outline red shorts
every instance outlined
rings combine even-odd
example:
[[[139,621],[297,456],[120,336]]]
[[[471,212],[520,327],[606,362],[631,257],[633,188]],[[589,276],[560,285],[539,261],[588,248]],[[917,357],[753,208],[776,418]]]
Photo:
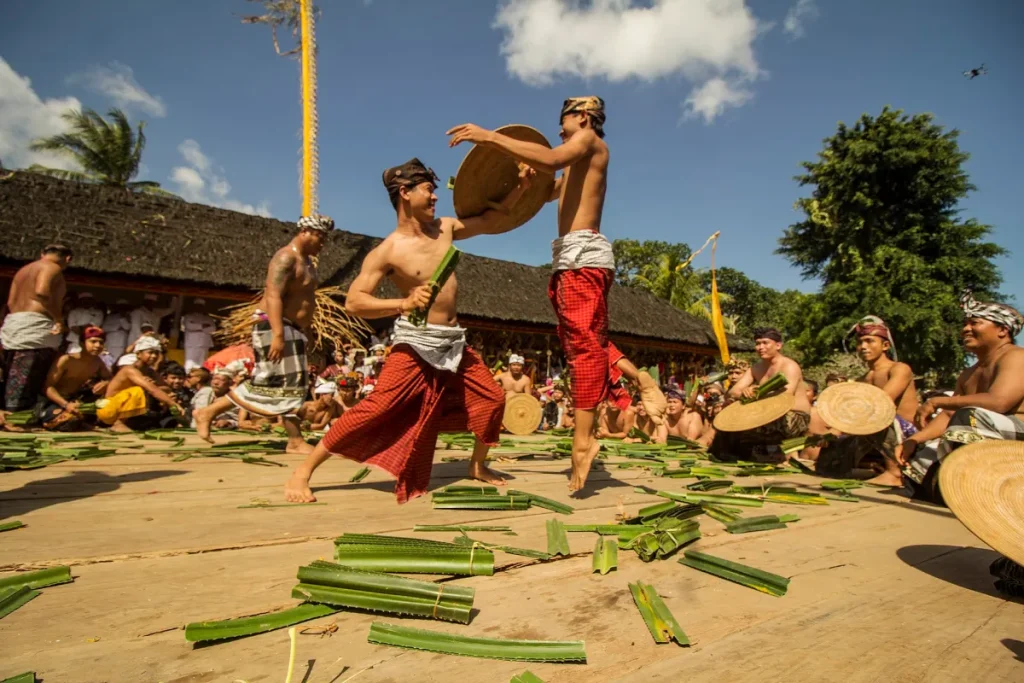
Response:
[[[449,431],[471,431],[481,441],[490,445],[498,444],[505,403],[504,393],[477,353],[467,346],[457,373],[438,370],[426,363],[408,345],[397,345],[383,366],[374,391],[335,422],[321,443],[332,453],[379,467],[397,478],[395,493],[400,504],[425,493],[428,488],[438,433]]]
[[[607,297],[614,278],[614,271],[603,268],[582,268],[573,270],[562,270],[554,272],[549,282],[548,295],[559,321],[558,334],[571,371],[573,406],[578,409],[593,410],[606,398],[623,411],[630,406],[630,395],[620,384],[622,374],[615,364],[625,356],[608,340],[608,318]]]

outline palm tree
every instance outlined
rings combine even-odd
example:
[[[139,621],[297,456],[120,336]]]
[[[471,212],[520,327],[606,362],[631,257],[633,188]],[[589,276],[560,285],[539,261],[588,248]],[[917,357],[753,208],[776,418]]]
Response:
[[[132,181],[138,172],[146,139],[143,132],[144,122],[139,122],[137,131],[133,130],[125,114],[119,109],[113,108],[108,113],[109,122],[92,109],[68,110],[61,115],[68,125],[68,132],[33,141],[30,146],[31,150],[57,153],[71,158],[81,167],[81,171],[48,168],[37,164],[32,166],[28,170],[64,179],[126,188],[133,191],[149,192],[170,195],[154,181]]]
[[[661,256],[657,264],[647,264],[635,278],[636,285],[665,300],[675,307],[703,320],[711,321],[711,294],[703,288],[700,271],[695,271],[688,267],[688,263],[677,255],[665,253]],[[722,317],[727,332],[735,333],[736,329],[737,319],[727,316]],[[719,293],[720,303],[728,303],[732,298],[727,294]]]

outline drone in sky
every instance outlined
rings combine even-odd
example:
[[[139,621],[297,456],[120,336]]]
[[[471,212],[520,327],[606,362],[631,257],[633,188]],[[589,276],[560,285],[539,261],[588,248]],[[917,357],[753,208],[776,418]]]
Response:
[[[967,77],[969,80],[973,80],[975,77],[986,75],[988,72],[986,65],[983,62],[980,66],[963,72],[963,76]]]

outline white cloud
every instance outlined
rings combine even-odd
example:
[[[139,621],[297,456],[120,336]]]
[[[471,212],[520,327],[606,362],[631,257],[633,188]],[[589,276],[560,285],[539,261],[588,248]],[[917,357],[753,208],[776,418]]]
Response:
[[[561,78],[603,78],[615,83],[634,78],[647,81],[678,75],[699,84],[693,93],[701,96],[701,111],[721,112],[727,106],[737,106],[749,100],[752,92],[742,87],[762,75],[754,51],[754,42],[763,28],[743,0],[593,0],[587,5],[573,0],[506,0],[499,8],[493,26],[506,34],[501,47],[509,74],[530,85],[545,86]],[[716,83],[724,78],[733,84],[726,89]],[[717,92],[725,99],[710,101]],[[737,97],[738,92],[746,93],[746,97]]]
[[[788,10],[783,22],[783,31],[792,38],[796,39],[804,36],[805,32],[804,23],[817,17],[818,11],[814,0],[797,0],[795,4]]]
[[[30,80],[14,71],[4,59],[0,57],[0,158],[6,168],[23,168],[37,163],[45,166],[75,170],[76,165],[66,157],[48,153],[34,152],[28,149],[29,144],[35,139],[61,133],[67,128],[60,115],[68,109],[79,109],[82,105],[75,97],[41,99],[31,86]]]
[[[736,107],[741,106],[753,98],[753,92],[741,84],[730,83],[721,78],[713,78],[692,90],[684,103],[684,119],[689,119],[702,117],[706,124],[710,123],[728,107]]]
[[[187,138],[177,147],[187,165],[173,168],[169,179],[177,186],[173,191],[187,201],[215,206],[248,214],[270,217],[270,205],[268,200],[263,200],[255,205],[242,202],[236,199],[228,197],[232,189],[230,184],[223,175],[223,169],[215,166],[210,158],[203,153],[198,142]]]
[[[156,117],[166,117],[167,109],[161,97],[152,95],[143,88],[135,78],[132,68],[115,60],[107,67],[96,65],[82,73],[74,74],[66,79],[69,84],[80,84],[113,100],[118,107],[126,109],[136,109]]]

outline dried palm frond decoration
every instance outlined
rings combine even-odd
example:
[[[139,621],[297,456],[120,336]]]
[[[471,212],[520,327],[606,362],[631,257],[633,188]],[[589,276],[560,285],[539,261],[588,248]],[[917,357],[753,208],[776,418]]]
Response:
[[[326,342],[337,348],[347,341],[357,345],[363,337],[372,333],[373,329],[362,319],[349,315],[340,300],[347,293],[339,287],[334,286],[319,288],[315,294],[315,310],[311,327],[313,338],[309,340],[311,350],[322,350]],[[262,291],[250,301],[227,308],[228,314],[219,317],[219,329],[214,334],[218,342],[226,346],[238,344],[251,344],[252,327],[255,323],[254,314],[264,296]]]

